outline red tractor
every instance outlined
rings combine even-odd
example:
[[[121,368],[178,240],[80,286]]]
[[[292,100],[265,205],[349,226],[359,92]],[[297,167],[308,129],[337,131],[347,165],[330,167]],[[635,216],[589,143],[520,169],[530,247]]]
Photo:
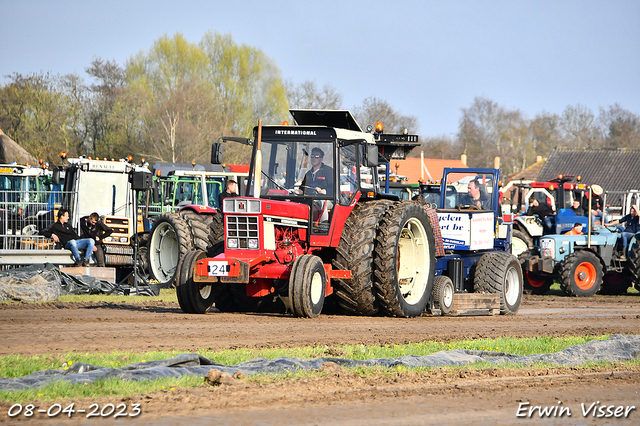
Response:
[[[435,272],[435,250],[434,235],[427,211],[419,205],[382,192],[377,168],[380,159],[401,158],[407,149],[418,145],[417,135],[393,135],[382,133],[382,127],[364,133],[348,111],[291,110],[297,125],[258,126],[254,130],[254,139],[245,142],[253,146],[248,189],[243,193],[254,195],[225,199],[222,207],[224,216],[224,253],[209,258],[204,251],[193,251],[187,254],[179,271],[177,294],[181,309],[188,313],[204,313],[214,304],[222,311],[252,309],[261,300],[272,300],[278,295],[290,313],[302,317],[315,317],[319,315],[328,296],[332,296],[338,306],[348,313],[370,315],[380,312],[391,316],[410,317],[421,315],[431,297]]]

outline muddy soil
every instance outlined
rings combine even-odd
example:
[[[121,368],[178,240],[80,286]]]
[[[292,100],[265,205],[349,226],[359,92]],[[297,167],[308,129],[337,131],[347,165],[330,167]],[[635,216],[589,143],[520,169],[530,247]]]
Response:
[[[568,407],[572,414],[547,420],[554,424],[640,424],[640,368],[615,367],[587,369],[568,368],[515,370],[444,370],[430,373],[398,372],[363,378],[352,372],[328,366],[322,377],[258,383],[238,379],[216,387],[205,385],[197,389],[175,390],[125,398],[74,401],[77,406],[141,403],[142,413],[128,423],[163,425],[188,423],[195,424],[279,424],[404,425],[481,423],[511,424],[541,421],[537,411],[530,417],[517,417],[519,407]],[[323,315],[315,319],[299,319],[277,314],[227,314],[185,315],[174,302],[8,304],[0,305],[0,355],[17,354],[26,355],[63,354],[69,351],[89,352],[177,350],[186,352],[232,348],[292,347],[305,345],[380,344],[397,344],[432,340],[445,341],[477,338],[622,334],[640,334],[640,296],[576,298],[527,295],[517,316],[438,317],[426,316],[413,319],[379,318]],[[583,415],[582,411],[598,401],[598,405],[636,406],[620,418]],[[35,418],[8,418],[9,403],[0,405],[0,421],[36,424],[52,422],[45,414]],[[79,424],[93,420],[77,416],[71,419],[56,418],[55,423]],[[102,418],[101,423],[122,422],[111,418]],[[53,402],[36,403],[47,409]]]

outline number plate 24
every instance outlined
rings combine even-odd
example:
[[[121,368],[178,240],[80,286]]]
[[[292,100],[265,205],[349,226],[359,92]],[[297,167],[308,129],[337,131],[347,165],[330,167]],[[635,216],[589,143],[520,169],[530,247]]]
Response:
[[[208,276],[229,276],[230,266],[227,261],[208,261]]]

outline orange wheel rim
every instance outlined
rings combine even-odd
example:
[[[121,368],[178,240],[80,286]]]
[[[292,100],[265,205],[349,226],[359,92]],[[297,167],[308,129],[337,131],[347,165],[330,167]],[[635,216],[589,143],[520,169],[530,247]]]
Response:
[[[538,278],[534,275],[528,271],[526,272],[527,276],[527,279],[529,283],[532,287],[538,288],[543,286],[546,280],[545,278]]]
[[[593,287],[595,283],[596,277],[596,270],[594,266],[589,262],[581,262],[577,267],[574,274],[575,284],[576,282],[577,287],[583,290],[587,290]]]

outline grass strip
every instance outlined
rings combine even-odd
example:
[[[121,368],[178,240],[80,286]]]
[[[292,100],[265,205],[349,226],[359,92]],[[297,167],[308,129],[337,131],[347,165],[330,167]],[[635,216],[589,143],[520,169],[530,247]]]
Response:
[[[441,351],[461,349],[501,352],[519,355],[528,355],[557,352],[570,346],[586,343],[592,340],[606,340],[610,335],[598,336],[551,337],[545,336],[530,338],[507,338],[464,340],[444,343],[433,341],[399,345],[372,346],[356,345],[302,347],[285,349],[279,348],[248,349],[244,348],[215,351],[198,351],[199,354],[213,361],[226,365],[231,365],[261,357],[271,359],[282,357],[291,357],[307,359],[321,357],[333,357],[360,360],[376,358],[392,358],[408,355],[425,356]],[[74,363],[82,363],[105,367],[120,368],[133,363],[168,359],[185,352],[181,351],[157,351],[141,353],[115,351],[110,353],[90,353],[70,352],[64,355],[42,355],[29,357],[14,355],[0,357],[0,378],[16,378],[47,369],[66,369]]]
[[[303,347],[286,349],[275,348],[267,349],[238,349],[218,351],[199,351],[202,356],[225,365],[232,365],[260,357],[271,359],[282,357],[311,358],[325,356],[360,360],[376,358],[393,358],[406,355],[424,356],[445,350],[464,349],[503,352],[520,355],[528,355],[557,352],[570,346],[582,344],[594,340],[605,340],[610,335],[598,336],[563,337],[506,338],[437,342],[433,341],[401,345],[372,346],[356,345]],[[176,388],[191,388],[202,384],[202,377],[183,377],[150,381],[133,382],[121,379],[100,380],[81,385],[59,381],[40,388],[17,391],[0,391],[0,401],[20,402],[35,400],[56,400],[68,398],[90,398],[108,396],[126,396],[157,391],[169,391]],[[0,357],[0,378],[17,378],[45,369],[65,369],[77,362],[95,365],[118,368],[137,362],[167,359],[182,353],[178,351],[135,353],[131,352],[89,353],[70,352],[65,355],[44,355],[28,357],[13,355]],[[542,368],[554,366],[541,363],[532,365],[506,364],[498,366],[485,362],[456,367],[429,367],[411,368],[400,366],[391,368],[377,367],[356,367],[352,369],[355,373],[364,376],[394,373],[404,370],[428,372],[450,368],[482,369],[489,368]],[[255,382],[281,380],[293,378],[321,376],[325,373],[314,371],[297,371],[284,373],[246,376],[245,380]],[[587,363],[586,367],[613,365],[610,363]],[[615,365],[640,365],[639,359]]]

